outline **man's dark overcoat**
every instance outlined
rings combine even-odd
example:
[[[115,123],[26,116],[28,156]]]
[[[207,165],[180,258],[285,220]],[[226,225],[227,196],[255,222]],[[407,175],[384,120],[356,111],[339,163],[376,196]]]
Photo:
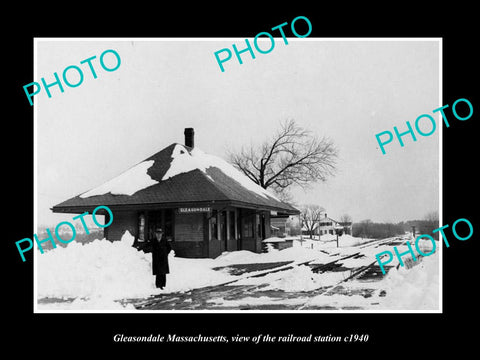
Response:
[[[153,238],[151,241],[151,246],[150,246],[152,254],[152,271],[153,275],[164,274],[168,274],[169,272],[168,255],[171,250],[171,246],[167,240],[163,237],[159,242]]]

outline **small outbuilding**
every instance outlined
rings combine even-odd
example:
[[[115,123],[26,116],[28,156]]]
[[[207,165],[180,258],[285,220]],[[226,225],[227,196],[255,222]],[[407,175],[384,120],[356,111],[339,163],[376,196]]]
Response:
[[[273,236],[273,237],[268,238],[263,240],[262,242],[264,245],[264,251],[268,251],[268,246],[270,246],[274,249],[281,250],[292,247],[293,245],[293,241],[297,239],[295,238],[290,238],[292,237],[286,238],[281,238]]]

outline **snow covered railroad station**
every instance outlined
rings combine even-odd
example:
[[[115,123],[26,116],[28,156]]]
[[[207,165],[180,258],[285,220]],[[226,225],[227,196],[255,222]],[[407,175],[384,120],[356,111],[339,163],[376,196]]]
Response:
[[[73,213],[80,214],[86,211],[90,212],[99,205],[106,205],[112,210],[114,219],[112,225],[104,230],[106,239],[117,242],[127,230],[135,237],[135,244],[139,247],[153,237],[153,230],[159,226],[163,228],[167,239],[172,239],[172,247],[177,256],[187,258],[215,258],[224,251],[247,250],[259,253],[262,249],[262,240],[270,237],[270,218],[272,214],[276,216],[286,216],[298,214],[298,210],[290,205],[279,200],[271,193],[254,183],[231,165],[219,157],[209,155],[194,147],[194,128],[186,128],[184,133],[185,137],[185,144],[174,143],[127,170],[118,176],[93,189],[53,206],[52,211],[58,213]]]

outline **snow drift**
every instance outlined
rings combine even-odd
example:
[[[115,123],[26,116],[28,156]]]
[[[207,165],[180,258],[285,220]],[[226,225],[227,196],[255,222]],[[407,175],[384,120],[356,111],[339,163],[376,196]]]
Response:
[[[167,277],[167,284],[164,290],[160,290],[155,287],[155,278],[152,274],[151,265],[151,254],[139,251],[132,246],[134,237],[127,231],[120,241],[111,242],[105,239],[99,240],[83,245],[74,241],[64,248],[57,248],[37,257],[37,298],[69,298],[88,299],[103,306],[109,301],[131,298],[141,298],[164,292],[186,291],[195,288],[217,284],[231,280],[232,276],[226,273],[213,270],[217,263],[212,259],[193,259],[175,258],[173,250],[169,256],[170,273]],[[224,260],[225,264],[230,263]]]
[[[102,297],[112,299],[119,299],[127,297],[142,297],[150,295],[155,288],[151,270],[151,262],[149,255],[139,251],[131,246],[135,238],[127,232],[120,241],[113,243],[107,240],[96,240],[85,245],[75,242],[70,243],[67,247],[49,251],[37,257],[37,293],[39,298],[43,297],[86,298]]]
[[[277,290],[301,294],[321,288],[335,285],[350,275],[349,271],[332,272],[327,275],[312,272],[311,268],[300,264],[305,261],[316,259],[313,263],[326,263],[359,249],[354,247],[332,248],[325,244],[328,251],[320,251],[299,246],[259,254],[244,250],[224,253],[215,259],[196,259],[176,258],[172,252],[169,257],[170,273],[167,277],[167,285],[163,291],[156,288],[151,270],[151,255],[138,250],[131,246],[134,239],[130,233],[126,232],[120,241],[97,240],[84,245],[74,242],[63,248],[57,248],[36,257],[37,299],[48,298],[59,298],[74,299],[74,302],[56,303],[48,306],[42,305],[42,309],[75,310],[83,309],[96,310],[122,310],[126,307],[116,300],[142,298],[155,294],[182,291],[219,284],[233,280],[239,280],[236,285],[256,285],[265,284],[264,290]],[[326,295],[320,295],[304,299],[311,305],[339,308],[346,307],[360,307],[365,309],[414,310],[439,310],[439,257],[437,253],[425,258],[410,269],[402,268],[392,268],[382,281],[374,282],[351,281],[341,284],[346,288],[351,289],[368,287],[375,290],[371,297],[343,295],[330,292]],[[232,275],[226,270],[212,270],[235,264],[282,262],[289,261],[299,265],[285,271],[269,273],[264,276],[247,278],[254,272],[238,276]],[[353,268],[365,265],[372,261],[371,256],[343,260],[344,266]],[[134,309],[130,303],[126,308]]]

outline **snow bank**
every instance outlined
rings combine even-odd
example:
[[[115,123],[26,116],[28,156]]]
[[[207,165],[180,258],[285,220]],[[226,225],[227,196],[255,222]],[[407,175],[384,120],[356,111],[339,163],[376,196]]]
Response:
[[[255,253],[245,250],[229,252],[225,252],[215,259],[216,266],[227,266],[231,264],[265,263],[289,261],[303,262],[315,259],[327,259],[328,255],[319,252],[311,249],[295,246],[281,250],[273,249],[266,253]]]
[[[375,282],[350,281],[342,284],[350,293],[350,290],[370,288],[374,291],[371,297],[348,294],[337,294],[331,291],[324,295],[318,295],[308,300],[308,306],[343,308],[352,308],[400,310],[439,310],[439,267],[437,254],[425,258],[410,269],[404,267],[392,268],[383,280]],[[287,292],[306,292],[337,284],[351,275],[351,271],[333,272],[317,274],[312,272],[310,266],[299,266],[290,270],[268,274],[262,277],[242,279],[235,284],[240,285],[266,285],[261,290],[279,290]],[[357,259],[352,258],[341,261],[345,267],[354,268],[372,263],[372,257],[362,257]],[[332,258],[327,256],[324,260],[332,261]]]
[[[350,235],[346,234],[345,234],[339,237],[339,245],[343,247],[352,246],[354,246],[370,242],[375,240],[375,239],[356,237],[354,237]]]
[[[59,248],[37,257],[37,297],[74,298],[78,300],[76,304],[83,308],[108,305],[108,301],[113,306],[113,300],[129,298],[140,298],[163,292],[185,291],[195,288],[213,285],[231,280],[233,276],[211,269],[217,265],[213,259],[192,259],[176,258],[172,251],[169,256],[170,274],[167,275],[167,284],[164,290],[160,290],[155,287],[155,279],[151,269],[151,255],[137,250],[131,246],[134,239],[130,233],[126,232],[120,241],[112,242],[105,240],[97,240],[84,245],[74,242],[63,248]],[[90,301],[87,305],[86,300]]]
[[[60,310],[64,311],[93,310],[98,311],[125,310],[135,310],[134,304],[126,304],[124,305],[117,301],[107,298],[100,296],[95,297],[86,299],[87,298],[78,298],[71,302],[66,302],[43,304],[38,307],[42,310]]]
[[[322,234],[324,235],[320,235],[320,241],[333,241],[335,240],[336,242],[337,235],[329,234]],[[340,236],[339,237],[340,239]]]
[[[154,164],[154,160],[150,160],[139,163],[118,176],[95,188],[80,195],[81,198],[84,198],[109,193],[116,195],[131,195],[138,191],[158,183],[156,180],[154,180],[148,175],[147,170]]]
[[[279,305],[283,306],[288,305],[293,306],[297,306],[301,305],[307,301],[307,298],[300,297],[287,299],[281,298],[273,298],[265,296],[258,297],[247,297],[239,299],[233,300],[228,300],[221,298],[209,300],[208,303],[215,306],[222,307],[237,309],[241,309],[247,307],[253,306],[272,305]]]
[[[302,240],[298,239],[293,243],[299,244],[303,247],[312,249],[323,250],[331,251],[331,249],[339,249],[338,251],[344,251],[340,249],[352,249],[357,251],[359,250],[357,246],[363,244],[369,243],[375,239],[362,238],[344,234],[338,238],[338,248],[337,247],[336,235],[329,234],[325,234],[320,236],[320,240],[318,240],[318,237],[310,240],[308,236],[304,236]]]
[[[231,264],[242,264],[255,263],[260,262],[260,258],[263,254],[255,253],[245,250],[240,250],[238,251],[228,252],[224,252],[219,256],[215,260],[217,266],[223,266]]]
[[[63,248],[59,248],[36,257],[37,275],[37,298],[74,298],[73,302],[39,305],[39,308],[73,310],[77,309],[108,310],[124,309],[124,305],[116,300],[148,297],[153,294],[165,293],[190,290],[196,288],[214,285],[238,279],[237,285],[266,285],[262,289],[278,290],[288,292],[305,292],[336,284],[350,275],[350,271],[342,271],[319,274],[313,273],[309,266],[301,265],[285,271],[269,273],[264,276],[247,278],[255,273],[249,273],[238,276],[231,275],[226,271],[213,270],[213,268],[238,264],[281,262],[290,261],[297,264],[314,259],[316,263],[327,263],[350,252],[359,251],[359,247],[332,249],[324,252],[298,246],[259,254],[244,250],[224,253],[215,259],[190,259],[174,257],[173,252],[169,255],[170,274],[167,275],[167,285],[164,290],[157,289],[154,284],[155,279],[151,271],[151,254],[146,254],[132,247],[133,237],[127,232],[120,241],[97,240],[84,245],[74,242]],[[416,310],[438,310],[439,278],[438,254],[433,254],[409,269],[402,267],[398,269],[392,268],[383,280],[375,282],[350,281],[342,284],[345,288],[354,289],[372,288],[376,291],[368,298],[335,294],[321,295],[310,300],[308,305],[341,307],[346,306],[363,307],[369,309]],[[342,261],[346,267],[353,268],[364,265],[376,259],[368,255],[357,259],[351,258]],[[372,249],[372,253],[381,251],[382,247]]]
[[[264,276],[260,277],[245,278],[236,282],[236,285],[259,285],[266,284],[267,286],[262,288],[262,290],[279,290],[287,292],[306,292],[318,289],[324,287],[334,285],[343,280],[351,273],[349,271],[343,272],[334,272],[327,275],[323,274],[317,274],[313,272],[309,266],[302,265],[285,271],[270,273]]]
[[[346,308],[361,308],[369,310],[390,310],[394,311],[399,310],[439,310],[439,268],[438,257],[436,254],[425,258],[415,266],[409,269],[404,267],[392,268],[382,281],[372,282],[353,281],[342,284],[348,293],[367,288],[373,291],[372,296],[366,297],[357,294],[353,295],[339,294],[332,291],[311,298],[308,302],[308,306],[321,307],[332,307],[337,309]]]
[[[187,291],[196,288],[211,286],[230,281],[235,278],[234,277],[225,272],[211,270],[217,265],[213,259],[191,259],[170,257],[169,263],[170,267],[170,274],[167,275],[167,284],[165,288],[165,292]]]
[[[398,270],[390,271],[387,275],[378,285],[386,291],[386,296],[382,303],[382,307],[393,309],[418,310],[439,310],[439,255],[436,253],[428,257],[424,257],[420,263],[410,269],[400,266]]]
[[[131,246],[135,238],[128,232],[123,236],[121,241],[113,242],[105,240],[96,240],[85,245],[75,242],[70,243],[67,247],[55,249],[37,257],[37,294],[39,298],[45,297],[84,298],[98,298],[119,299],[127,297],[145,297],[155,292],[154,280],[151,270],[151,256],[135,249]]]
[[[155,279],[151,271],[151,254],[146,254],[131,247],[134,237],[126,231],[121,241],[96,240],[84,245],[74,242],[63,248],[58,248],[37,257],[37,298],[55,298],[76,299],[72,302],[52,305],[41,305],[42,308],[59,307],[65,309],[116,309],[122,306],[114,300],[148,297],[153,294],[187,291],[196,288],[215,285],[239,278],[224,271],[213,270],[213,268],[235,264],[262,263],[288,261],[302,262],[326,255],[313,250],[301,248],[291,248],[258,254],[246,250],[224,253],[216,259],[190,259],[174,257],[173,252],[169,256],[170,274],[167,275],[167,284],[164,290],[157,289],[154,284]],[[273,286],[290,292],[294,289],[312,288],[293,273],[285,281],[274,277],[265,277],[268,281],[278,280]],[[308,268],[302,267],[298,271],[306,280],[311,274]],[[317,281],[314,286],[320,285]]]
[[[308,249],[300,247],[291,247],[281,250],[275,250],[269,253],[262,254],[265,261],[293,261],[302,262],[311,260],[315,259],[328,258],[328,255],[319,252],[315,250]]]

